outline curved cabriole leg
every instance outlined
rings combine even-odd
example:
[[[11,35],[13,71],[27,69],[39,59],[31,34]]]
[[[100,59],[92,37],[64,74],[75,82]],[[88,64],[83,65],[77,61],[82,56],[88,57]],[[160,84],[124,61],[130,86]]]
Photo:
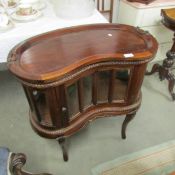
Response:
[[[146,75],[151,75],[155,73],[160,71],[160,67],[162,67],[158,64],[154,64],[154,65],[151,70],[150,72],[146,71]]]
[[[26,161],[26,157],[25,155],[21,153],[15,154],[13,153],[11,156],[10,166],[9,168],[12,175],[52,175],[47,173],[36,174],[30,173],[22,170],[22,167],[25,165]]]
[[[58,141],[62,149],[63,155],[64,162],[65,160],[67,163],[68,159],[68,155],[65,143],[66,141],[66,139],[64,138],[59,138]]]
[[[175,83],[175,78],[173,74],[171,73],[170,72],[167,76],[168,81],[169,83],[169,87],[168,85],[169,89],[169,93],[171,94],[173,101],[175,101],[175,93],[173,91]]]
[[[137,112],[130,114],[126,115],[125,119],[122,126],[122,139],[126,139],[126,130],[127,126],[131,120],[135,117],[136,113]]]
[[[156,72],[160,73],[159,74],[159,79],[162,81],[166,79],[167,81],[168,79],[168,86],[169,92],[171,95],[174,102],[175,100],[175,92],[174,94],[173,90],[175,83],[175,77],[171,71],[172,68],[174,63],[175,57],[175,42],[171,50],[167,52],[167,58],[165,59],[164,60],[162,65],[160,66],[159,64],[155,64],[150,72],[146,72],[146,75],[151,75]]]

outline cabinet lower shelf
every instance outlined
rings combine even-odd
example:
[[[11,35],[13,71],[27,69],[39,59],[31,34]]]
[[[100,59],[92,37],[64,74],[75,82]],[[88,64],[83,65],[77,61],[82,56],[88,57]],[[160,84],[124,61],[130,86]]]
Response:
[[[140,95],[138,100],[137,102],[131,105],[121,105],[113,103],[114,104],[100,104],[95,106],[93,105],[88,108],[82,113],[77,114],[77,115],[74,119],[70,121],[67,127],[62,128],[58,129],[44,125],[36,120],[36,115],[30,111],[30,121],[33,128],[39,135],[43,137],[47,137],[51,139],[57,139],[61,137],[67,137],[72,135],[82,128],[90,122],[96,119],[100,118],[117,116],[117,117],[121,115],[127,115],[133,113],[134,113],[137,111],[141,104],[141,97]]]

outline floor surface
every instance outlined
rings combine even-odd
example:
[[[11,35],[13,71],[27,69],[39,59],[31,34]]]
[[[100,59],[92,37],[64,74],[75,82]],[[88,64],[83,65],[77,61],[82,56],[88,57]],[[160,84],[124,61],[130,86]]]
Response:
[[[61,150],[59,146],[55,140],[49,140],[39,137],[32,129],[28,120],[28,105],[24,94],[22,88],[15,78],[6,71],[1,71],[0,74],[0,146],[5,146],[10,148],[14,152],[24,152],[28,157],[25,169],[32,172],[49,172],[55,175],[90,175],[93,167],[107,161],[113,160],[120,156],[126,155],[152,146],[166,142],[175,138],[175,102],[172,102],[167,89],[167,81],[160,82],[157,75],[150,76],[145,78],[142,89],[143,95],[142,105],[135,118],[130,124],[127,131],[127,139],[122,141],[120,133],[121,127],[124,118],[124,116],[104,119],[99,119],[93,122],[87,127],[82,130],[68,140],[69,162],[67,163],[63,162]]]

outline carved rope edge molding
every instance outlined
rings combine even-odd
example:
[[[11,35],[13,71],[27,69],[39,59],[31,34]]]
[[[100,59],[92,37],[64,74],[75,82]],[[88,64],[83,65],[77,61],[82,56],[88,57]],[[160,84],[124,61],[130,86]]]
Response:
[[[81,70],[78,70],[72,74],[70,75],[65,75],[65,77],[60,79],[61,80],[57,80],[57,81],[46,84],[33,84],[22,80],[18,78],[21,83],[27,86],[40,89],[43,88],[47,88],[60,85],[74,78],[87,71],[91,69],[100,67],[101,66],[105,66],[122,65],[135,65],[147,63],[150,59],[147,59],[143,61],[127,62],[114,61],[112,62],[104,62],[100,63],[92,64],[80,69]]]
[[[90,111],[86,117],[87,118],[81,118],[71,125],[67,127],[62,129],[58,129],[53,131],[48,131],[50,130],[45,129],[38,124],[37,123],[34,119],[30,110],[30,121],[34,128],[35,128],[40,132],[43,134],[52,135],[62,135],[66,132],[67,132],[72,129],[76,127],[77,125],[81,125],[82,124],[81,129],[84,126],[89,122],[96,119],[97,118],[99,117],[94,117],[93,119],[89,120],[91,119],[87,119],[94,114],[94,111]],[[115,107],[115,109],[111,109],[111,107],[107,107],[104,109],[97,109],[96,108],[95,113],[105,112],[103,113],[108,112],[113,112],[117,111],[121,112],[124,111],[128,111],[139,107],[140,106],[142,97],[140,96],[139,100],[135,103],[129,106],[125,107]],[[86,123],[83,124],[83,122],[84,122]],[[132,110],[131,112],[133,112]]]

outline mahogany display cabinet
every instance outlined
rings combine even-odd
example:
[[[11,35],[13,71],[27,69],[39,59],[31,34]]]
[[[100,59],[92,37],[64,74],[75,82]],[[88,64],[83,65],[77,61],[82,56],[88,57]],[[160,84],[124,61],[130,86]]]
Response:
[[[125,119],[122,126],[122,138],[126,138],[125,132],[127,125],[135,115],[141,103],[141,88],[146,68],[149,61],[153,59],[157,51],[158,43],[149,33],[137,28],[128,25],[110,24],[96,24],[92,25],[80,26],[58,30],[36,36],[25,41],[13,48],[8,57],[8,65],[9,69],[21,82],[30,106],[30,121],[33,128],[39,135],[51,139],[57,139],[62,147],[64,160],[67,161],[68,157],[65,145],[65,138],[77,132],[79,129],[84,127],[88,122],[98,118],[103,117],[126,115]]]

